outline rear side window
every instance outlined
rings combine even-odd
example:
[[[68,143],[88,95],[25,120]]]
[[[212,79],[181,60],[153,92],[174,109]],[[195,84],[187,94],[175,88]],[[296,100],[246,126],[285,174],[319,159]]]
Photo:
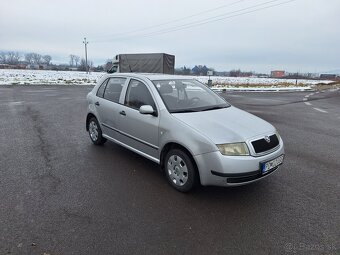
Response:
[[[105,87],[107,83],[108,79],[106,79],[100,86],[98,90],[97,89],[97,94],[95,94],[99,97],[103,97],[105,89]]]
[[[133,108],[138,109],[143,105],[150,105],[155,109],[157,108],[156,107],[153,99],[149,91],[149,90],[144,83],[140,82],[141,81],[131,79],[129,86],[127,90],[125,101],[125,105],[130,107]]]
[[[126,78],[110,78],[106,86],[104,93],[104,98],[113,102],[119,103],[119,100],[121,92],[126,80]]]

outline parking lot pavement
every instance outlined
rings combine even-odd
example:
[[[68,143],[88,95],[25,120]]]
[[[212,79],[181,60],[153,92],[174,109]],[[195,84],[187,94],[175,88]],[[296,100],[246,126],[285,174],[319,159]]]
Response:
[[[310,92],[280,93],[226,93],[220,94],[233,104],[270,122],[276,126],[284,140],[286,148],[285,164],[274,174],[260,182],[246,186],[233,188],[202,187],[189,194],[179,193],[170,187],[156,164],[112,143],[99,147],[92,145],[85,130],[86,96],[91,87],[81,86],[1,86],[0,91],[0,202],[0,254],[205,254],[339,254],[340,242],[339,236],[340,222],[340,160],[340,91],[330,91],[311,95],[304,100]]]

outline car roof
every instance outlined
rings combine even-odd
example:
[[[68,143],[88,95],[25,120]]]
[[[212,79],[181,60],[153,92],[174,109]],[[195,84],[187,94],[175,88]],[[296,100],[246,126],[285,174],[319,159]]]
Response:
[[[139,78],[146,78],[152,81],[157,80],[166,80],[183,79],[187,79],[185,80],[194,79],[191,77],[179,75],[162,74],[154,73],[115,73],[113,74],[109,74],[110,77],[119,76],[123,76]]]

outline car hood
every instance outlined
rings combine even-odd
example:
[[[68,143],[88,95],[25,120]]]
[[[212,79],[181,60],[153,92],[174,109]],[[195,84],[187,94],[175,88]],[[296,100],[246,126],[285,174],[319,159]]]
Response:
[[[187,125],[196,130],[211,140],[216,144],[243,142],[256,136],[267,134],[271,134],[275,132],[275,128],[267,122],[251,114],[232,106],[230,107],[221,109],[197,112],[177,113],[171,114],[176,118]]]

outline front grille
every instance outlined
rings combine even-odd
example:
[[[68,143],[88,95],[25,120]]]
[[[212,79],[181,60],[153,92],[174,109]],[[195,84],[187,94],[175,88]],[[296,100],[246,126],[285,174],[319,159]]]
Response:
[[[271,150],[279,145],[279,141],[276,135],[275,134],[271,136],[269,136],[270,140],[270,142],[268,142],[263,138],[252,142],[252,145],[256,153],[262,153]]]

